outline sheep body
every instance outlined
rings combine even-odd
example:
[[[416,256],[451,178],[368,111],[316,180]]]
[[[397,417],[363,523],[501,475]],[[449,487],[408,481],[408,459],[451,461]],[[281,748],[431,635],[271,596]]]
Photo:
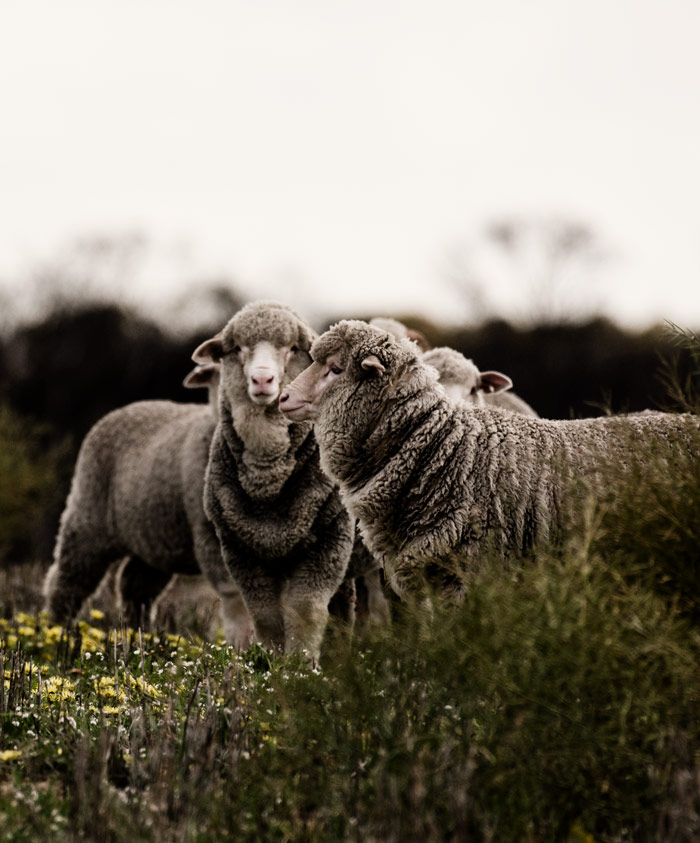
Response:
[[[437,372],[422,362],[413,345],[360,322],[341,322],[318,339],[311,350],[315,363],[289,387],[280,402],[291,418],[313,418],[324,469],[340,483],[346,505],[356,518],[369,549],[383,562],[390,583],[399,593],[416,586],[424,575],[447,591],[460,592],[460,578],[451,574],[456,564],[467,568],[489,549],[504,557],[525,554],[538,542],[558,539],[574,518],[581,503],[580,493],[603,491],[609,465],[614,463],[621,481],[656,448],[671,461],[679,450],[687,455],[700,426],[697,417],[656,414],[572,421],[545,421],[496,409],[451,405],[437,382]],[[324,373],[332,366],[340,372],[332,381]]]
[[[204,474],[215,421],[209,406],[164,401],[143,401],[115,410],[98,421],[88,433],[80,449],[66,506],[62,515],[52,565],[47,574],[44,589],[47,609],[56,620],[66,622],[74,617],[86,597],[96,588],[110,563],[126,557],[118,575],[121,591],[132,604],[132,614],[126,620],[137,623],[134,613],[140,602],[147,608],[175,573],[189,574],[204,573],[222,599],[224,615],[235,617],[240,598],[223,563],[215,532],[205,516],[202,502]],[[235,642],[237,631],[229,627],[228,633]]]
[[[205,510],[215,527],[227,567],[241,591],[254,623],[257,638],[264,644],[288,650],[305,649],[313,659],[317,657],[328,614],[328,603],[345,577],[354,537],[354,526],[341,501],[338,486],[321,469],[318,448],[310,423],[292,424],[277,409],[277,390],[273,401],[255,402],[246,368],[263,345],[279,363],[274,382],[282,388],[311,361],[307,351],[315,335],[297,314],[277,302],[254,302],[237,313],[219,335],[201,346],[194,356],[195,361],[221,360],[219,421],[214,432],[204,487]]]

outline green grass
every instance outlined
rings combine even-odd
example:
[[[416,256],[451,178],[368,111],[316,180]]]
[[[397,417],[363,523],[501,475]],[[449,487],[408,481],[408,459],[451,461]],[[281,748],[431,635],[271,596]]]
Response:
[[[622,493],[581,508],[579,524],[563,548],[538,548],[535,559],[509,570],[485,559],[470,578],[465,601],[457,607],[434,601],[432,613],[410,605],[396,606],[392,625],[351,641],[334,635],[318,668],[253,647],[241,655],[220,642],[105,628],[98,615],[66,632],[34,614],[38,606],[42,567],[28,564],[0,568],[0,840],[111,843],[204,843],[208,841],[378,841],[529,841],[689,843],[700,839],[700,484],[695,461],[652,452]],[[611,465],[610,488],[616,488],[616,467]]]
[[[107,630],[81,623],[72,635],[24,614],[2,623],[0,657],[5,678],[0,710],[0,838],[11,840],[180,841],[479,840],[693,840],[698,836],[700,723],[700,636],[687,620],[651,590],[627,582],[587,548],[539,560],[513,576],[480,573],[461,607],[438,608],[430,619],[406,606],[391,628],[327,653],[321,670],[292,658],[275,658],[256,647],[241,655],[222,644]]]

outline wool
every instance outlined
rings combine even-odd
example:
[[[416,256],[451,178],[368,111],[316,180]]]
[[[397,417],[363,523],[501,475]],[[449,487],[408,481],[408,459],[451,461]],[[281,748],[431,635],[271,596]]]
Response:
[[[317,443],[310,423],[291,424],[279,411],[277,403],[262,405],[250,401],[240,349],[254,349],[260,342],[270,343],[284,362],[279,382],[283,388],[310,363],[309,349],[316,334],[292,309],[278,303],[261,301],[249,304],[235,315],[212,345],[205,343],[196,360],[205,355],[221,361],[221,380],[219,392],[219,420],[213,435],[204,488],[204,508],[216,530],[225,564],[242,594],[254,623],[256,637],[265,645],[286,650],[305,650],[311,658],[317,658],[328,614],[328,603],[345,577],[354,539],[354,525],[340,499],[338,487],[321,469]]]
[[[343,373],[321,394],[313,408],[314,427],[324,470],[340,484],[345,504],[356,519],[367,547],[382,563],[390,583],[400,593],[416,588],[425,579],[449,593],[460,594],[463,573],[489,553],[505,558],[521,558],[540,543],[559,540],[580,513],[583,496],[608,493],[612,476],[621,484],[652,452],[668,454],[669,463],[678,450],[686,454],[697,446],[699,422],[694,416],[654,413],[622,417],[564,421],[543,420],[495,409],[450,404],[438,382],[438,373],[424,362],[415,346],[361,321],[342,321],[318,338],[310,351],[317,367],[333,356]],[[310,378],[306,373],[288,387],[288,395],[297,395]],[[372,355],[380,365],[365,369],[361,363]]]

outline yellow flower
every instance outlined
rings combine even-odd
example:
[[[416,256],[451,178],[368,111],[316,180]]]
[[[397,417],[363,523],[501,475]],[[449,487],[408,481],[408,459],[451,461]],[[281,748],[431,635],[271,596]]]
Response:
[[[16,760],[21,757],[22,753],[18,750],[5,750],[0,752],[0,762],[8,761],[12,761]]]
[[[135,679],[136,685],[146,694],[156,698],[160,697],[160,691],[152,685],[144,680],[142,676],[136,676]]]
[[[105,615],[103,611],[96,609],[91,609],[90,614],[91,618],[95,620],[99,620],[104,619]]]
[[[24,636],[34,636],[36,632],[34,628],[27,625],[20,625],[17,629],[17,634]]]
[[[18,612],[15,617],[17,623],[22,624],[36,624],[36,620],[34,617],[27,614],[23,612]]]
[[[70,680],[60,677],[52,676],[47,679],[44,688],[47,698],[52,701],[73,699],[75,692],[74,684]]]

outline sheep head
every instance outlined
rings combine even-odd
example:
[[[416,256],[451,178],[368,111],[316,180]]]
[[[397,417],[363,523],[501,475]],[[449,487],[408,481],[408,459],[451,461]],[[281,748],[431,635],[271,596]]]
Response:
[[[448,347],[440,347],[427,352],[423,357],[424,362],[435,368],[438,373],[440,383],[452,402],[463,401],[482,406],[484,402],[484,395],[497,393],[512,388],[513,382],[508,376],[496,371],[487,371],[481,372],[473,362],[457,351]]]
[[[285,389],[280,397],[280,408],[287,417],[295,421],[309,420],[317,421],[327,405],[350,410],[352,405],[361,403],[361,410],[357,410],[358,420],[370,422],[374,414],[389,397],[400,398],[403,392],[436,385],[437,373],[421,363],[419,349],[408,339],[397,340],[391,333],[378,327],[356,320],[346,320],[338,323],[316,340],[310,351],[314,362]]]
[[[199,346],[193,354],[193,359],[199,364],[215,362],[221,364],[222,388],[231,404],[245,401],[263,408],[275,406],[282,389],[310,363],[309,349],[315,337],[313,330],[290,308],[278,302],[258,301],[247,305],[237,312],[222,331]]]

